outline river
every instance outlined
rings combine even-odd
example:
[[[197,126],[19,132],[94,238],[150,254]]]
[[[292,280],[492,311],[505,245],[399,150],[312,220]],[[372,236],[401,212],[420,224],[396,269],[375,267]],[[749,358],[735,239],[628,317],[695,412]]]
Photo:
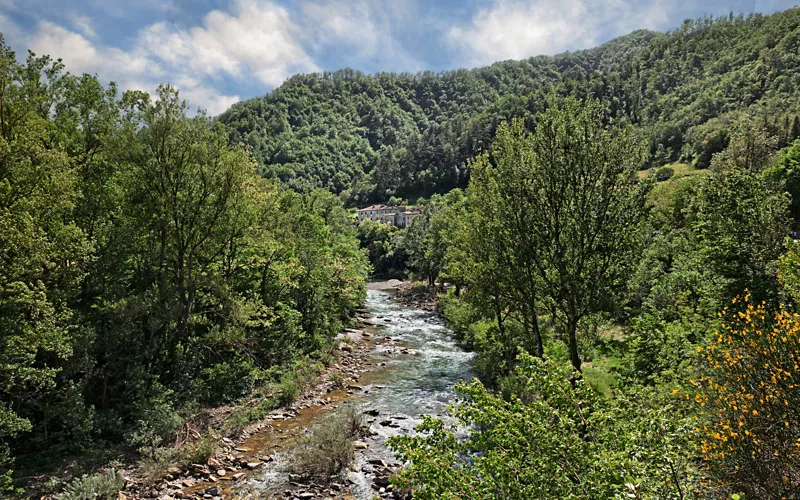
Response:
[[[472,355],[460,348],[451,332],[436,313],[404,306],[392,298],[392,292],[380,290],[368,290],[365,306],[371,322],[377,326],[376,334],[386,337],[387,341],[377,344],[371,354],[372,362],[381,368],[363,375],[359,381],[362,390],[320,416],[322,418],[343,410],[348,405],[353,405],[372,416],[367,416],[371,436],[363,439],[368,448],[357,451],[355,462],[342,482],[350,498],[370,500],[379,492],[374,464],[383,459],[389,465],[397,462],[385,443],[390,436],[409,433],[421,422],[423,415],[443,415],[455,396],[452,388],[458,381],[472,378]],[[238,497],[255,497],[266,498],[278,496],[293,486],[286,471],[289,453],[278,453],[275,459],[257,474],[250,476],[238,489]]]

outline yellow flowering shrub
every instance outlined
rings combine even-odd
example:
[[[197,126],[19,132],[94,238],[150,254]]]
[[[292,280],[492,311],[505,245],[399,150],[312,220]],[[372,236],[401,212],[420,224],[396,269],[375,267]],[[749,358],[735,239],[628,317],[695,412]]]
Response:
[[[705,346],[699,347],[700,376],[692,382],[695,387],[694,398],[700,417],[696,431],[698,436],[697,447],[720,491],[743,491],[747,498],[795,498],[800,488],[800,372],[800,316],[782,307],[775,313],[771,313],[765,304],[753,305],[748,296],[734,299],[732,306],[721,311],[722,325]]]

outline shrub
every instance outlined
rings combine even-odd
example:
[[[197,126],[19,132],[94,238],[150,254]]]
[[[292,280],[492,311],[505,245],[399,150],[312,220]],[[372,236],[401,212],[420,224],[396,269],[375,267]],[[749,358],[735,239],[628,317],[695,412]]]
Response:
[[[145,482],[149,483],[153,483],[162,479],[166,476],[169,468],[175,466],[180,457],[180,452],[177,448],[169,447],[158,447],[150,449],[147,455],[139,462],[139,469]]]
[[[325,481],[341,473],[353,459],[354,454],[353,439],[358,436],[362,426],[362,413],[352,407],[348,407],[340,414],[325,420],[312,430],[310,434],[302,438],[294,451],[291,471],[304,477]]]
[[[59,497],[60,500],[111,500],[116,499],[125,482],[125,478],[123,474],[113,469],[108,470],[108,471],[91,475],[84,475],[80,478],[76,478],[68,485],[63,493]]]
[[[450,427],[442,420],[429,417],[416,429],[422,434],[392,437],[389,442],[401,460],[411,463],[399,473],[395,486],[413,490],[415,499],[467,498],[478,499],[585,498],[617,498],[666,499],[690,498],[695,480],[693,471],[686,458],[690,422],[674,397],[642,386],[630,392],[636,397],[615,394],[613,398],[603,399],[581,378],[576,379],[572,371],[547,358],[543,360],[524,354],[517,359],[516,383],[506,382],[503,389],[512,392],[507,399],[489,391],[478,381],[460,385],[457,390],[465,396],[454,408],[453,413],[461,425]],[[463,429],[470,430],[464,438]]]
[[[800,382],[798,378],[800,358],[800,316],[782,308],[772,315],[764,304],[752,305],[747,294],[742,304],[739,298],[734,299],[731,311],[727,307],[721,314],[724,320],[720,329],[705,346],[699,348],[699,377],[694,383],[697,388],[694,398],[701,419],[697,427],[700,451],[712,475],[728,486],[729,492],[743,491],[747,498],[796,498],[800,469]]]
[[[668,180],[673,177],[674,173],[674,169],[670,167],[665,166],[659,168],[654,171],[654,174],[656,181],[661,182]]]
[[[281,405],[287,405],[293,402],[300,396],[302,389],[297,376],[293,373],[289,372],[281,376],[279,392],[279,400]]]
[[[154,395],[146,404],[134,429],[126,436],[129,443],[145,456],[153,457],[156,450],[175,438],[182,424],[183,420],[174,408],[172,402],[174,395],[172,391],[156,386]]]
[[[206,435],[194,442],[187,445],[183,454],[183,461],[187,463],[206,463],[210,457],[212,457],[217,450],[217,440],[211,435]]]

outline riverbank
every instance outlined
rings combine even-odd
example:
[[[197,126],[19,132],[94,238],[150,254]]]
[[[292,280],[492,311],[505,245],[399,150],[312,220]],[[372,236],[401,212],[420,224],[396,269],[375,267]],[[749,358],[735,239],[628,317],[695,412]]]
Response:
[[[463,351],[436,313],[403,305],[394,282],[370,286],[366,306],[368,340],[358,339],[358,331],[350,331],[343,338],[343,351],[358,347],[363,357],[358,361],[357,378],[344,390],[325,390],[309,405],[290,414],[283,413],[246,439],[228,447],[227,455],[233,459],[234,466],[253,458],[259,462],[252,470],[240,468],[231,474],[226,468],[218,478],[208,464],[199,470],[202,479],[169,495],[173,498],[287,498],[398,499],[407,498],[406,492],[393,491],[390,480],[401,466],[385,443],[392,436],[411,433],[425,415],[442,416],[453,397],[452,387],[458,380],[471,377],[471,354]],[[343,473],[314,480],[294,474],[297,444],[331,421],[342,421],[341,417],[353,413],[363,416],[362,426],[352,444],[355,457]]]
[[[201,484],[218,485],[217,496],[238,480],[260,469],[269,458],[258,454],[259,447],[248,446],[249,440],[274,428],[280,428],[283,421],[290,421],[310,409],[335,406],[338,401],[356,392],[357,388],[353,384],[367,367],[367,356],[381,340],[374,335],[375,328],[361,310],[351,327],[341,332],[324,356],[327,366],[323,366],[318,359],[299,364],[296,372],[286,372],[286,379],[297,385],[298,395],[282,394],[284,384],[274,384],[257,389],[248,397],[233,404],[204,409],[185,421],[173,445],[164,448],[168,457],[157,461],[141,457],[122,446],[108,446],[100,452],[91,451],[32,466],[33,470],[48,470],[46,473],[30,474],[25,477],[27,496],[45,499],[59,499],[64,484],[77,477],[102,476],[104,471],[115,470],[122,481],[113,491],[121,488],[118,497],[131,499],[208,498]],[[273,410],[274,402],[288,400],[292,401]]]
[[[234,436],[225,436],[218,439],[215,452],[203,463],[194,463],[181,467],[170,467],[165,478],[154,484],[148,484],[135,469],[126,471],[128,482],[123,493],[130,498],[157,498],[161,500],[176,498],[212,498],[230,495],[233,489],[248,476],[256,473],[273,460],[271,453],[282,448],[286,442],[293,440],[304,430],[304,422],[311,421],[326,409],[335,407],[338,403],[360,389],[356,384],[360,375],[369,368],[368,355],[382,340],[374,334],[374,325],[362,315],[354,328],[345,329],[336,339],[338,344],[335,361],[316,376],[315,380],[306,387],[302,395],[291,404],[271,411],[263,418],[248,425]]]

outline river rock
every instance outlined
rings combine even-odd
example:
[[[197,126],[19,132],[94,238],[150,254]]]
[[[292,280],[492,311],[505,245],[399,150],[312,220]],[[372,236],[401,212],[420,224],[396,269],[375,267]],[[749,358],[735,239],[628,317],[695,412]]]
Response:
[[[227,473],[225,469],[218,469],[216,472],[216,474],[220,477],[224,477],[226,474]]]
[[[359,449],[365,449],[368,447],[367,443],[366,443],[362,441],[354,441],[353,443],[353,447],[358,450]]]
[[[246,465],[247,468],[251,470],[253,470],[261,466],[262,464],[263,463],[259,461],[256,461],[252,462],[248,462]]]

